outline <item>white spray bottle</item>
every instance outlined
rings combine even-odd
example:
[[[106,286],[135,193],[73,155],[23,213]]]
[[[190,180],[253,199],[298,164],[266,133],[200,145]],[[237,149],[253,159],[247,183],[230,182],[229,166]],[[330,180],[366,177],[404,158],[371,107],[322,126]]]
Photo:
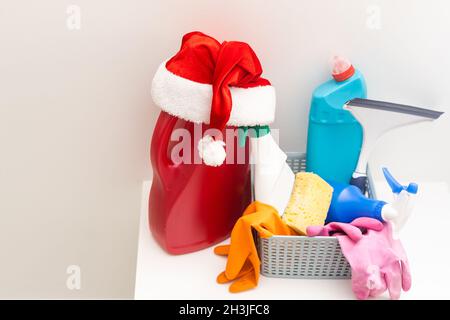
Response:
[[[389,204],[393,210],[386,210],[384,214],[382,212],[382,216],[385,221],[390,221],[393,229],[393,238],[398,240],[400,230],[402,229],[410,217],[413,210],[413,205],[415,196],[418,190],[418,185],[415,183],[410,183],[406,186],[401,185],[391,174],[387,168],[383,168],[383,173],[393,193],[393,202]]]
[[[250,144],[250,160],[253,165],[253,188],[254,200],[271,205],[276,208],[280,216],[283,214],[288,202],[290,198],[295,179],[295,175],[289,166],[286,162],[287,156],[280,148],[273,137],[268,126],[254,126],[256,127],[244,128],[244,138],[248,129]]]

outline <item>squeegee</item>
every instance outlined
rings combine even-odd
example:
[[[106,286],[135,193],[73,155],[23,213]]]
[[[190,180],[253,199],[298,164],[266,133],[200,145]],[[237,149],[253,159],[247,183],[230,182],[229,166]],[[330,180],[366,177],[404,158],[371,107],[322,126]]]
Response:
[[[438,119],[444,113],[437,111],[411,106],[387,102],[357,98],[347,102],[343,108],[351,113],[360,123],[363,128],[363,141],[358,162],[350,183],[360,188],[363,193],[366,193],[367,183],[367,165],[370,154],[380,137],[393,129],[416,123]]]

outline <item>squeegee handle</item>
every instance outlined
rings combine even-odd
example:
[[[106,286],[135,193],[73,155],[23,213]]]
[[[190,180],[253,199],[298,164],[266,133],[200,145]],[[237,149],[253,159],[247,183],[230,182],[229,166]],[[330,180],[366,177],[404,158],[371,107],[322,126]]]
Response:
[[[367,190],[367,176],[360,176],[358,177],[352,177],[350,181],[350,184],[355,186],[359,188],[361,190],[362,194],[365,194]]]

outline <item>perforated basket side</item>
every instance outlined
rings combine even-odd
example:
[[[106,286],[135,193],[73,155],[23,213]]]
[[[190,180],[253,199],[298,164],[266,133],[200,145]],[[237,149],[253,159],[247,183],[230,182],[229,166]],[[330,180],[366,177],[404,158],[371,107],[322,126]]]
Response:
[[[261,262],[261,271],[263,275],[273,277],[293,278],[342,279],[350,278],[351,273],[351,269],[341,250],[337,239],[332,237],[312,237],[285,236],[283,237],[273,237],[266,239],[260,239],[259,247]]]
[[[339,243],[336,237],[316,237],[294,236],[273,236],[269,238],[260,238],[255,232],[255,239],[260,257],[261,261],[261,273],[266,276],[272,277],[293,278],[324,279],[346,279],[351,277],[351,268],[347,261],[342,253]],[[295,173],[306,170],[306,155],[303,153],[293,152],[289,152],[287,162]],[[368,196],[374,197],[372,182],[368,173]]]
[[[287,163],[293,171],[294,173],[301,172],[306,170],[306,156],[304,153],[292,152],[288,152],[287,155],[288,157],[286,161]]]

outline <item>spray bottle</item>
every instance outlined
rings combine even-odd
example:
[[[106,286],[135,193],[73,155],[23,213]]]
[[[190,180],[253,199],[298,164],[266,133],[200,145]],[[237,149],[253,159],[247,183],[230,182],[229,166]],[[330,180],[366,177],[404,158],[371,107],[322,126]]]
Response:
[[[290,198],[295,179],[295,175],[289,166],[286,162],[287,156],[280,148],[271,134],[269,126],[256,126],[252,127],[240,127],[239,136],[240,145],[244,144],[247,133],[250,141],[250,160],[253,165],[253,188],[254,200],[262,202],[271,205],[282,215]]]
[[[369,198],[363,195],[360,189],[356,186],[330,181],[326,181],[334,188],[331,204],[327,216],[326,223],[333,222],[351,223],[354,219],[361,217],[367,217],[376,219],[383,222],[390,222],[393,230],[393,237],[397,240],[399,232],[405,225],[412,212],[414,195],[417,193],[418,187],[416,183],[411,183],[407,186],[403,186],[393,178],[387,168],[383,168],[384,175],[394,195],[394,201],[390,203],[383,201]]]

